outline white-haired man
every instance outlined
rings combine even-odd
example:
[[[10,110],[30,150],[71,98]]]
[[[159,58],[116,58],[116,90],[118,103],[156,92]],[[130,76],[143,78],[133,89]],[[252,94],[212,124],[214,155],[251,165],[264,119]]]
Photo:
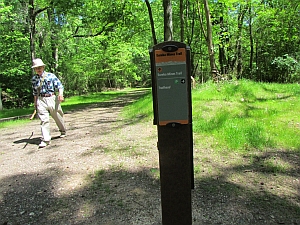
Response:
[[[33,60],[33,64],[32,67],[36,74],[32,78],[32,84],[34,100],[34,104],[41,122],[41,130],[43,138],[39,146],[41,148],[45,147],[50,144],[51,139],[50,128],[50,120],[49,113],[56,123],[59,129],[60,133],[60,137],[66,137],[66,129],[64,120],[63,113],[60,103],[64,100],[63,93],[64,88],[60,80],[53,73],[45,72],[45,65],[41,59],[37,58]],[[58,92],[58,95],[55,93]]]

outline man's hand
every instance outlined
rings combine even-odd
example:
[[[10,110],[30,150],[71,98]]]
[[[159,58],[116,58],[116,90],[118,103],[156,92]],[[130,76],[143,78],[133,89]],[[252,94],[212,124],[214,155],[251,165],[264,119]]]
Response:
[[[60,102],[64,101],[64,98],[61,94],[60,96],[59,94],[58,99]]]
[[[37,111],[36,108],[30,118],[31,121],[35,116]]]

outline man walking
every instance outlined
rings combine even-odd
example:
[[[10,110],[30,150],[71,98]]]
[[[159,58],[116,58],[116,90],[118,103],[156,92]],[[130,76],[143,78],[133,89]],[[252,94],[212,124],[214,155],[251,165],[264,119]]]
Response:
[[[63,93],[64,88],[60,80],[53,73],[45,72],[45,65],[41,59],[37,58],[33,60],[33,68],[36,74],[32,78],[32,84],[34,100],[34,105],[37,111],[39,117],[41,121],[41,130],[43,138],[39,146],[41,148],[45,147],[50,144],[51,139],[50,128],[50,123],[49,112],[56,123],[59,129],[60,133],[60,137],[66,137],[66,129],[63,117],[63,112],[60,103],[64,100]],[[58,90],[58,96],[55,94]]]

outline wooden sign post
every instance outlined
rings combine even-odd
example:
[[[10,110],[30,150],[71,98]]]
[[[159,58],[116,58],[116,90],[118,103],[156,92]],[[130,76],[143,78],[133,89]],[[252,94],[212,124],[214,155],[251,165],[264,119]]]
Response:
[[[153,107],[154,113],[154,125],[157,125],[160,174],[161,188],[162,220],[162,225],[192,225],[191,191],[194,187],[193,160],[192,114],[191,99],[190,50],[184,43],[169,41],[154,46],[150,51],[152,80]]]

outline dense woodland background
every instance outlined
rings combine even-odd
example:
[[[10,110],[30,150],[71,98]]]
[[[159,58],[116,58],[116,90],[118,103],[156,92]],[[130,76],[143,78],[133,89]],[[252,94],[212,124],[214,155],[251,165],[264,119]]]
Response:
[[[0,0],[0,108],[26,107],[32,104],[31,78],[33,74],[31,67],[32,58],[42,58],[47,65],[46,70],[55,73],[62,81],[65,87],[65,95],[69,96],[93,92],[99,92],[108,88],[151,86],[149,49],[166,39],[184,42],[191,47],[192,74],[199,83],[214,79],[215,81],[244,78],[264,82],[295,83],[300,81],[300,0],[294,0],[148,0],[71,0],[67,1],[55,0]]]

